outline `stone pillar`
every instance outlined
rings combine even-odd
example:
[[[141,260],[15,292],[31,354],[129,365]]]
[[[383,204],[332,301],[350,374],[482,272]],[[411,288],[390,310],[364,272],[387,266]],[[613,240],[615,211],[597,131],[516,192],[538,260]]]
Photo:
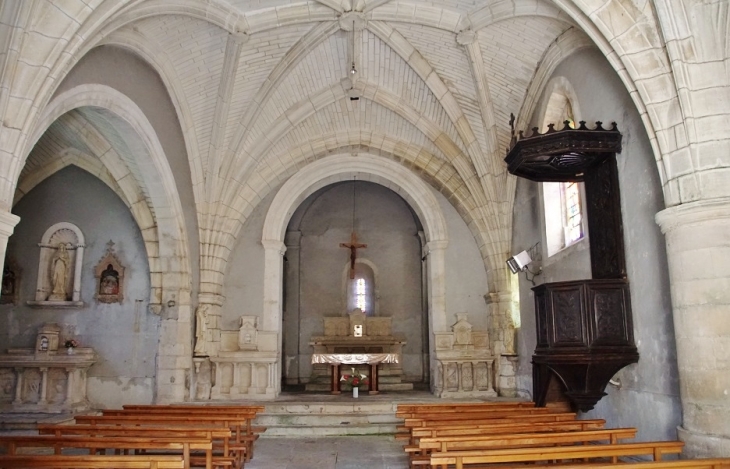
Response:
[[[683,453],[685,457],[730,457],[730,308],[730,200],[719,201],[701,201],[668,208],[657,214],[656,219],[666,239],[673,310],[683,417],[682,426],[678,428],[679,438],[686,443]]]
[[[300,344],[300,255],[301,231],[288,231],[285,238],[287,263],[286,280],[287,289],[284,293],[286,296],[284,302],[286,310],[284,314],[283,341],[284,347],[283,351],[285,364],[284,377],[287,384],[298,384],[305,371],[300,365],[300,357],[310,349],[307,342]],[[299,349],[303,345],[307,347],[305,351]]]
[[[436,356],[434,332],[445,332],[449,331],[449,326],[446,319],[446,311],[445,252],[448,242],[443,240],[429,242],[426,246],[428,256],[428,269],[429,275],[428,284],[429,306],[429,330],[431,331],[429,341],[431,387],[432,393],[437,385],[434,380],[438,375]]]
[[[280,376],[280,360],[282,349],[282,333],[281,335],[282,317],[283,263],[283,256],[286,250],[285,244],[278,240],[261,240],[265,251],[263,305],[263,323],[262,330],[269,332],[276,332],[278,336],[277,358],[275,368],[275,375]],[[276,391],[274,395],[278,395],[281,389],[280,379],[275,384]]]
[[[23,377],[24,370],[23,368],[14,368],[16,375],[16,385],[15,394],[12,404],[21,404],[22,402]]]
[[[39,404],[47,404],[47,399],[48,377],[48,367],[42,367],[38,369],[40,369],[42,376],[41,380],[41,384]]]

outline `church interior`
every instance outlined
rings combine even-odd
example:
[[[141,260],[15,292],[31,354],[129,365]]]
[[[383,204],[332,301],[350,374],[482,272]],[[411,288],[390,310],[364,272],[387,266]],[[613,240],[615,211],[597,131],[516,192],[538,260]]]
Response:
[[[365,355],[351,369],[372,378],[367,387],[382,400],[424,391],[436,400],[518,398],[544,405],[562,401],[585,419],[605,419],[607,427],[639,427],[641,440],[682,440],[686,456],[730,457],[730,6],[726,0],[61,0],[0,1],[0,257],[4,262],[0,308],[0,414],[75,413],[133,404],[274,402],[294,392],[315,395],[359,388],[341,373],[351,366],[339,356]]]

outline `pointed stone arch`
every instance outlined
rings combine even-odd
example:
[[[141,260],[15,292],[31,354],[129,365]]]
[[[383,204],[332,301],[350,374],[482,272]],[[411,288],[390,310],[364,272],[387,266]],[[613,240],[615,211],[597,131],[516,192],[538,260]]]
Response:
[[[187,367],[163,368],[162,363],[180,363],[181,358],[191,359],[192,353],[190,318],[191,265],[187,250],[187,238],[181,204],[174,178],[166,156],[153,127],[140,108],[129,98],[111,87],[95,84],[83,84],[57,95],[42,112],[30,136],[30,142],[35,143],[54,121],[73,109],[81,109],[101,113],[108,124],[118,128],[134,151],[129,152],[125,177],[134,179],[143,195],[139,200],[126,201],[134,215],[147,214],[144,218],[135,216],[144,237],[152,239],[154,246],[147,246],[151,288],[150,297],[150,309],[172,323],[162,329],[158,354],[157,401],[179,401],[185,398],[185,376]],[[122,176],[118,171],[110,169],[110,173],[116,177]],[[147,205],[146,210],[135,209],[134,205]],[[165,346],[173,342],[177,347]],[[136,170],[130,169],[129,165],[134,165]]]

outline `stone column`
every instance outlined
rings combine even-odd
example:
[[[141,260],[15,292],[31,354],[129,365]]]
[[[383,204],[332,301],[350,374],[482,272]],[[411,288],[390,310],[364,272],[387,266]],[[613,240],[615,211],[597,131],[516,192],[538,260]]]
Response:
[[[682,425],[678,428],[679,438],[686,443],[683,453],[685,457],[730,456],[730,204],[730,200],[701,201],[668,208],[657,214],[656,219],[666,239],[673,310],[683,417]]]
[[[282,331],[284,348],[285,378],[287,384],[299,384],[304,371],[300,365],[302,354],[310,350],[308,343],[304,342],[305,350],[300,350],[301,345],[300,336],[300,256],[301,231],[288,231],[285,239],[288,267],[285,274],[287,287],[284,293],[286,296],[284,302],[286,310],[284,317],[285,326]]]
[[[15,394],[12,404],[22,404],[23,377],[24,369],[22,368],[14,368],[16,375],[16,385]]]
[[[47,402],[48,375],[48,369],[49,368],[45,367],[38,368],[40,369],[42,375],[41,384],[39,404],[46,404]]]
[[[445,268],[445,252],[448,242],[444,240],[432,241],[426,245],[426,251],[428,254],[428,269],[429,275],[428,284],[429,306],[429,329],[431,332],[429,338],[431,389],[433,391],[438,388],[438,383],[435,382],[438,376],[434,332],[446,332],[449,330],[446,318],[446,308],[445,299],[446,295]]]
[[[261,240],[265,250],[264,277],[263,306],[263,322],[262,331],[276,332],[278,336],[277,358],[275,364],[275,375],[281,376],[280,363],[282,348],[282,302],[283,280],[283,256],[286,250],[285,244],[278,240],[272,240]],[[275,388],[275,395],[278,395],[281,389],[280,379],[276,381]]]

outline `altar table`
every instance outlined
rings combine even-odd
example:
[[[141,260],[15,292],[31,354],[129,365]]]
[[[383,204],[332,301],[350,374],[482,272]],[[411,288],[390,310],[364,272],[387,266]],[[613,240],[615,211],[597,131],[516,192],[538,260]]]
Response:
[[[371,373],[368,386],[368,390],[370,394],[378,394],[378,388],[377,366],[381,363],[398,363],[399,359],[398,354],[388,353],[343,354],[333,353],[316,353],[312,355],[311,364],[330,364],[332,367],[331,394],[340,394],[340,366],[344,365],[366,364],[370,365]]]

